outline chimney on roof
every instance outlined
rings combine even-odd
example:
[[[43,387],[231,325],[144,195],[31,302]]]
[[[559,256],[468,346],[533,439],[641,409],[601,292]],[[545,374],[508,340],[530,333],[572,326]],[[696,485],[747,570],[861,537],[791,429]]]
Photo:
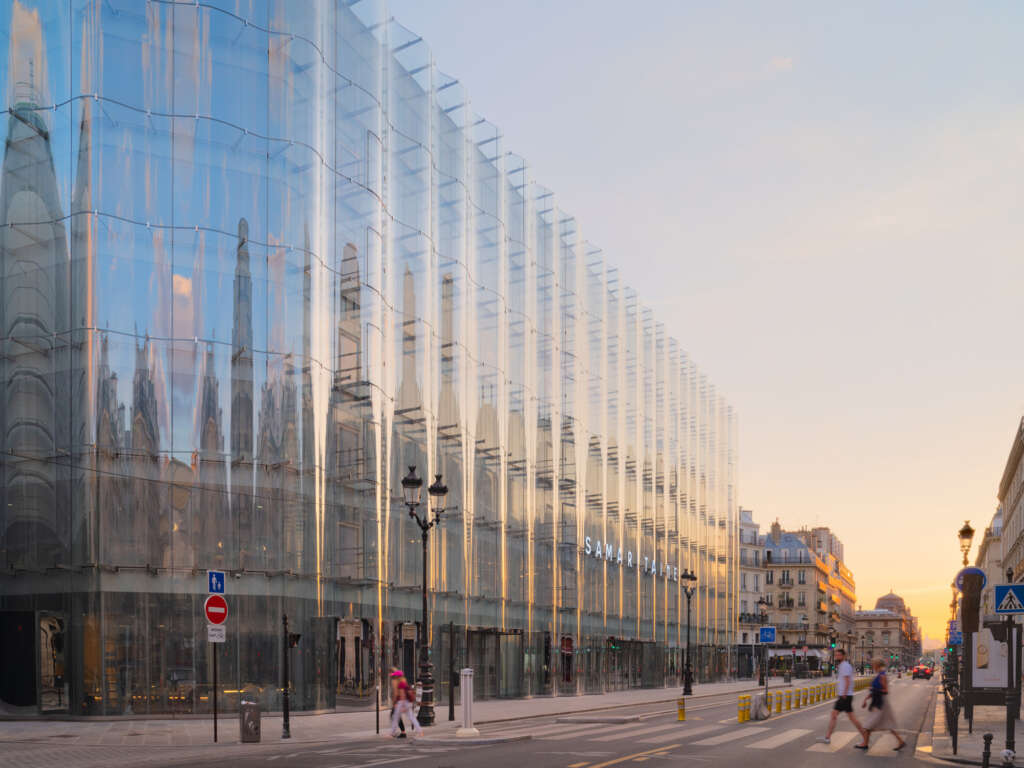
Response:
[[[776,545],[780,544],[782,528],[777,518],[773,523],[771,527],[771,538]]]

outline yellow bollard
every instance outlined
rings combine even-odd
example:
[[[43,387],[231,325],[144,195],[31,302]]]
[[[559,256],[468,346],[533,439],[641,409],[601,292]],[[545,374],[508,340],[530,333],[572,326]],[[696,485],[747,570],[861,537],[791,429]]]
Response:
[[[794,699],[793,703],[794,705],[794,709],[799,709],[801,705],[801,690],[798,688],[794,690]]]
[[[685,697],[680,697],[677,701],[678,717],[678,721],[682,722],[686,720],[685,705]]]
[[[744,712],[744,722],[749,722],[751,718],[752,697],[749,695],[745,695]]]
[[[788,688],[785,692],[785,710],[789,712],[792,708],[792,692]]]
[[[809,687],[805,686],[803,689],[803,696],[802,694],[803,701],[803,705],[806,706],[810,703],[809,700]]]
[[[777,714],[782,712],[782,691],[776,691],[775,696],[775,711]]]
[[[739,723],[744,723],[744,696],[738,696],[737,721]]]

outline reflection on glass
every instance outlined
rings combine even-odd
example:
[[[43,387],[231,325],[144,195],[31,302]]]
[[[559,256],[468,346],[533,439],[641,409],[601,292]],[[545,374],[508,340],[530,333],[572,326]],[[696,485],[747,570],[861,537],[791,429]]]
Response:
[[[679,570],[694,569],[701,582],[693,603],[699,680],[729,675],[733,640],[735,415],[606,259],[519,157],[506,153],[501,130],[473,114],[461,84],[434,69],[426,43],[388,18],[383,2],[312,2],[309,14],[286,14],[286,4],[135,6],[91,0],[61,4],[0,0],[6,103],[0,194],[0,581],[16,603],[0,622],[10,664],[43,672],[5,680],[0,696],[9,705],[90,715],[204,713],[212,709],[211,653],[218,653],[225,710],[245,695],[277,708],[282,612],[303,637],[293,705],[311,709],[364,700],[391,664],[411,668],[422,642],[478,666],[484,696],[557,695],[676,683],[680,673]],[[444,522],[432,532],[427,567],[434,632],[425,639],[419,626],[422,567],[419,531],[408,519],[397,482],[410,464],[425,478],[440,473],[450,490]],[[210,568],[227,573],[228,642],[209,649],[202,611]]]

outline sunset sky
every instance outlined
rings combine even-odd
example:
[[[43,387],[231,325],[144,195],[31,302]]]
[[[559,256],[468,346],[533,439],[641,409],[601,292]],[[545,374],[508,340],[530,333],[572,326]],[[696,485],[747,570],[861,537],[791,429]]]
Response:
[[[921,618],[927,642],[940,640],[960,557],[955,531],[969,518],[980,536],[995,510],[997,486],[1024,403],[1022,207],[1018,184],[1024,176],[1024,92],[1020,84],[1019,30],[1024,22],[1024,5],[1007,2],[976,6],[936,2],[823,5],[815,3],[573,3],[392,0],[391,13],[430,42],[438,67],[466,83],[476,111],[504,129],[505,149],[526,156],[535,174],[579,220],[585,237],[602,248],[738,410],[740,419],[740,501],[764,527],[777,517],[786,527],[827,524],[842,538],[864,608],[892,587]]]

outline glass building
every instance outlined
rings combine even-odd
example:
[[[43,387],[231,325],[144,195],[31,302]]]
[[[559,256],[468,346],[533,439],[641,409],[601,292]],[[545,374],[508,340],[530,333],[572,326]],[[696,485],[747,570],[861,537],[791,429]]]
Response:
[[[427,45],[368,0],[66,0],[0,0],[0,105],[4,137],[0,199],[0,647],[6,668],[0,692],[5,711],[99,715],[196,713],[210,710],[212,654],[219,654],[220,706],[231,710],[241,693],[279,707],[283,615],[303,637],[292,654],[293,706],[317,710],[368,701],[382,670],[396,664],[411,673],[419,644],[428,641],[444,702],[451,667],[474,666],[477,696],[565,695],[678,683],[687,639],[683,569],[696,572],[691,641],[697,680],[732,675],[737,605],[736,418],[733,411],[607,259],[490,123],[475,114],[460,82],[437,70]],[[428,567],[432,629],[426,638],[420,624],[421,544],[402,500],[400,480],[411,464],[428,480],[440,473],[450,489],[447,512],[431,536]],[[227,572],[227,642],[208,644],[203,608],[209,568]]]

